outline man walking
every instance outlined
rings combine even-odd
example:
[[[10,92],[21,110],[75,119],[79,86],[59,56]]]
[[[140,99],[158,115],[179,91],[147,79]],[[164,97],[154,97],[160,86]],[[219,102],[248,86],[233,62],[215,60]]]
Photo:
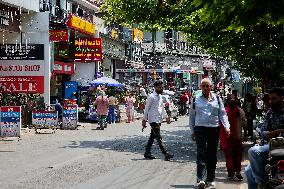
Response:
[[[211,87],[212,83],[207,77],[201,81],[202,94],[193,98],[192,103],[192,107],[190,111],[190,116],[189,125],[192,131],[192,140],[196,141],[197,147],[197,186],[202,189],[205,188],[206,184],[209,186],[215,186],[214,180],[217,161],[217,149],[219,138],[219,119],[223,125],[224,125],[227,137],[230,133],[230,127],[225,109],[223,103],[219,97],[211,92]],[[206,171],[207,173],[207,180],[204,179]]]
[[[108,111],[109,124],[115,124],[116,120],[116,117],[115,110],[118,103],[118,100],[111,94],[108,99],[109,101],[109,113]]]
[[[170,118],[168,117],[164,107],[163,99],[162,99],[161,95],[163,91],[163,82],[161,81],[156,81],[154,84],[154,88],[155,88],[154,92],[148,96],[146,103],[142,125],[143,129],[146,128],[146,124],[147,120],[150,124],[151,128],[151,133],[148,142],[146,146],[144,157],[147,159],[155,159],[155,157],[151,155],[151,148],[154,141],[154,139],[156,139],[160,148],[162,152],[165,156],[165,160],[168,161],[172,158],[173,158],[173,155],[168,153],[163,144],[162,139],[160,132],[160,127],[164,117],[167,117],[167,123],[170,124]]]

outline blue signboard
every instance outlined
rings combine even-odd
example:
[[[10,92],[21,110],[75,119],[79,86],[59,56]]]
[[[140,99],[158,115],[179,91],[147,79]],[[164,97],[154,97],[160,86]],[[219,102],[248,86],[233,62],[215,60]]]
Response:
[[[36,126],[38,127],[36,128],[47,128],[56,127],[58,122],[58,116],[57,111],[38,111],[36,112],[32,112],[32,124]]]
[[[68,82],[65,82],[65,88],[64,95],[65,93],[64,98],[67,99],[77,99],[78,86],[78,82],[72,81]]]

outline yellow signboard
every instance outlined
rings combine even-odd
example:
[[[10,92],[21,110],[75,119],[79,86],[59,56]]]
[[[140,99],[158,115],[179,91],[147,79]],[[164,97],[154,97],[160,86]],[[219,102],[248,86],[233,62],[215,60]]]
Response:
[[[132,40],[135,42],[143,42],[144,34],[141,30],[137,29],[133,29],[132,32]]]
[[[72,28],[77,29],[80,31],[84,32],[85,33],[91,34],[95,34],[96,30],[96,25],[82,19],[73,15],[70,15],[69,19],[67,23],[68,26]]]

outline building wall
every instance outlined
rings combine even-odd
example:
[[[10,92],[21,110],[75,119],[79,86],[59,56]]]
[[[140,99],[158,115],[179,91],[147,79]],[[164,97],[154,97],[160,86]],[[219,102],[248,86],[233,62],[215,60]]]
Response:
[[[49,105],[50,101],[50,58],[49,35],[49,13],[47,12],[31,12],[29,13],[23,13],[21,14],[22,26],[22,34],[20,33],[0,32],[2,33],[0,36],[4,42],[4,43],[11,44],[20,44],[22,40],[22,44],[44,44],[44,98],[44,102]],[[1,65],[1,60],[0,63]]]
[[[39,0],[0,0],[0,3],[4,3],[8,5],[20,7],[24,9],[32,11],[39,12]]]
[[[95,77],[96,72],[95,71],[95,63],[81,63],[77,62],[79,63],[75,63],[75,75],[70,78],[72,79],[70,80],[79,82],[79,85],[85,86],[88,85],[89,81],[91,81],[96,78]]]

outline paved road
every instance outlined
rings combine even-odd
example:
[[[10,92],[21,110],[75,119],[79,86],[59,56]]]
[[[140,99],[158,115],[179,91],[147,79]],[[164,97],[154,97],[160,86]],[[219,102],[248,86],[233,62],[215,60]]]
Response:
[[[146,160],[143,158],[144,146],[147,141],[150,130],[148,127],[143,134],[141,131],[140,122],[128,124],[123,123],[121,124],[112,125],[104,131],[95,130],[96,124],[84,124],[75,131],[62,131],[58,130],[55,134],[43,134],[34,134],[34,131],[24,130],[21,141],[13,140],[0,141],[0,189],[61,189],[65,188],[78,189],[140,189],[194,188],[195,176],[195,144],[190,140],[186,117],[182,117],[176,122],[171,123],[170,125],[164,124],[162,130],[166,146],[175,156],[174,160],[170,162],[165,162],[156,144],[153,148],[153,153],[160,159],[152,160]],[[226,170],[222,153],[218,152],[219,160],[217,171],[217,188],[231,188],[235,189],[240,188],[247,188],[245,183],[229,183],[226,179]]]

